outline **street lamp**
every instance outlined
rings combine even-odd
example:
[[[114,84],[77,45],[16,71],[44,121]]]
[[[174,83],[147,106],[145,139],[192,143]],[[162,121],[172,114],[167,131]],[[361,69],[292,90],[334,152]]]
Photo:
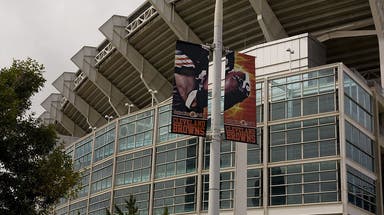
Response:
[[[151,105],[153,108],[155,98],[155,94],[159,92],[156,90],[149,89],[148,91],[151,95],[152,96]]]
[[[111,119],[112,121],[113,117],[112,115],[105,115],[105,119],[107,119],[108,124],[110,121]]]
[[[290,73],[292,68],[290,67],[292,67],[291,64],[292,58],[292,54],[294,54],[294,50],[290,48],[289,48],[285,51],[289,52],[289,71]]]
[[[124,106],[128,108],[128,110],[127,114],[131,113],[130,112],[132,107],[134,107],[134,105],[132,104],[127,103],[123,104],[126,105]]]
[[[97,128],[98,127],[89,126],[89,128],[87,128],[93,132],[97,129]]]

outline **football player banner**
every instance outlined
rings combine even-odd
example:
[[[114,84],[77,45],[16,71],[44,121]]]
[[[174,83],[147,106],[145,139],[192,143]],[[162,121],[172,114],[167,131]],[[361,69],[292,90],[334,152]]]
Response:
[[[256,144],[256,106],[255,73],[255,57],[235,52],[231,52],[226,55],[226,63],[224,95],[224,118],[225,138],[228,140]]]
[[[201,45],[191,43],[182,41],[177,41],[176,44],[174,73],[173,94],[171,132],[174,133],[184,134],[198,136],[205,136],[207,128],[207,118],[208,114],[207,110],[208,98],[208,74],[209,50],[206,49]]]

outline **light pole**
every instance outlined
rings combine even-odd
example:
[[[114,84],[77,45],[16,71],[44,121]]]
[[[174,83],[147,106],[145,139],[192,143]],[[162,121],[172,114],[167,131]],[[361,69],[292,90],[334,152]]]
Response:
[[[151,95],[152,96],[151,105],[153,108],[155,97],[156,92],[157,94],[157,90],[155,90],[149,89],[148,91]]]
[[[124,106],[128,108],[128,110],[127,114],[130,114],[131,108],[135,106],[132,104],[127,103],[123,104],[126,105]]]
[[[223,0],[216,0],[215,9],[214,21],[213,60],[213,72],[214,72],[212,84],[212,119],[212,141],[210,145],[210,152],[209,175],[209,191],[208,214],[211,215],[219,215],[219,202],[220,180],[220,163],[221,127],[221,109],[220,105],[221,91],[221,73],[222,67],[221,63],[222,55],[222,46],[223,48],[222,39],[223,11]]]
[[[107,119],[108,124],[110,121],[111,119],[112,121],[113,117],[112,115],[105,115],[105,119]]]
[[[292,59],[292,54],[294,54],[294,50],[293,50],[290,48],[289,48],[285,51],[289,52],[289,72],[291,72],[292,68],[290,67],[292,67],[291,63]]]

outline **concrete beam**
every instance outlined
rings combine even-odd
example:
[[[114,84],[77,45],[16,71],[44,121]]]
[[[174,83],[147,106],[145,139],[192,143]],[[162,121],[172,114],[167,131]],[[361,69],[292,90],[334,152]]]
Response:
[[[376,35],[376,31],[374,30],[355,30],[353,31],[336,31],[327,33],[317,37],[317,40],[321,41],[319,42],[324,42],[331,39],[340,38],[354,37],[369,36]]]
[[[179,39],[182,40],[200,44],[204,43],[201,40],[193,31],[184,21],[174,9],[170,3],[167,3],[170,1],[162,0],[148,0],[153,6],[159,14],[172,30]]]
[[[114,15],[107,22],[102,25],[99,29],[104,35],[139,73],[141,79],[148,89],[155,90],[157,91],[156,97],[159,102],[163,101],[167,99],[171,96],[172,90],[172,85],[149,61],[145,59],[143,55],[138,52],[128,41],[125,37],[126,33],[125,28],[128,24],[127,17]]]
[[[312,36],[318,37],[325,34],[338,31],[351,31],[367,27],[373,24],[373,23],[372,19],[368,18],[370,19],[359,20],[359,21],[352,22],[345,24],[340,25],[314,32],[311,33]]]
[[[109,100],[110,105],[114,109],[115,113],[119,116],[127,114],[127,107],[125,107],[125,103],[133,104],[134,103],[130,100],[116,87],[104,76],[99,72],[95,66],[96,62],[95,57],[98,53],[97,48],[85,46],[79,50],[71,59],[73,63],[75,63],[88,78],[92,82],[100,89]],[[132,109],[137,109],[136,106]]]
[[[76,108],[87,120],[88,124],[93,127],[99,127],[107,123],[107,120],[98,112],[83,99],[73,91],[73,81],[75,77],[75,73],[64,72],[62,75],[53,82],[53,86]]]
[[[250,3],[257,15],[257,19],[265,38],[267,42],[271,41],[288,37],[288,35],[272,10],[270,6],[267,1],[268,0],[249,0]]]
[[[369,0],[369,2],[373,19],[378,39],[379,46],[380,66],[381,86],[383,89],[384,87],[384,0]]]
[[[72,120],[67,116],[60,110],[61,106],[60,102],[61,104],[62,95],[58,94],[51,94],[43,101],[41,105],[49,112],[50,116],[51,119],[55,120],[63,126],[72,136],[79,137],[83,136],[87,133],[86,132]]]
[[[55,120],[53,119],[52,118],[50,114],[50,112],[46,111],[44,111],[38,118],[41,120],[44,125],[46,125],[53,124]]]

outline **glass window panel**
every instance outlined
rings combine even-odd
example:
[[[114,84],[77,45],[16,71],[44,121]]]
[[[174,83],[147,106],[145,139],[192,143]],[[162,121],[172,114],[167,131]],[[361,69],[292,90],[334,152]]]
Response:
[[[319,188],[319,184],[317,183],[312,183],[310,184],[304,184],[304,192],[307,193],[319,192],[320,190]]]
[[[322,94],[322,92],[326,92],[333,91],[334,89],[334,84],[335,86],[334,81],[335,83],[334,78],[334,76],[329,76],[327,77],[319,78],[319,90]]]
[[[315,203],[320,201],[319,195],[317,194],[305,194],[304,197],[304,203]]]
[[[290,194],[302,193],[302,185],[300,184],[296,184],[298,185],[291,185],[287,186],[287,193]]]
[[[271,191],[272,195],[282,195],[286,194],[286,189],[285,191],[286,187],[284,186],[273,186],[275,187],[271,187]]]
[[[301,97],[301,83],[299,82],[300,83],[296,83],[288,84],[287,87],[287,95],[288,99],[296,98]]]
[[[291,130],[287,131],[287,141],[288,145],[290,143],[294,143],[301,142],[301,130]]]
[[[271,205],[282,205],[286,204],[286,197],[284,196],[275,196],[277,197],[272,197],[271,200]]]
[[[298,174],[296,175],[288,175],[287,178],[287,183],[291,184],[294,183],[301,183],[302,181],[302,176]]]
[[[335,109],[334,94],[325,94],[327,95],[323,95],[319,96],[319,113],[334,111]]]
[[[291,100],[287,101],[287,116],[288,118],[301,116],[301,100],[299,99],[295,100]]]
[[[283,86],[272,87],[271,89],[272,89],[271,93],[272,97],[272,101],[274,101],[285,100],[286,98],[286,92],[285,85],[281,85]]]
[[[316,79],[311,79],[313,80],[303,81],[303,95],[305,95],[303,96],[310,95],[318,94],[318,80]]]
[[[272,133],[270,137],[271,139],[271,143],[272,147],[274,145],[280,145],[285,143],[285,132],[275,132],[277,133]]]
[[[318,140],[318,128],[316,127],[312,127],[314,128],[307,128],[303,129],[303,140],[304,142]]]
[[[335,130],[335,126],[333,125],[329,125],[327,126],[323,126],[319,127],[320,139],[324,139],[335,138],[336,134]]]
[[[324,183],[320,183],[320,190],[323,191],[335,191],[337,188],[336,182],[322,182]]]
[[[303,99],[303,115],[317,114],[318,112],[318,97],[308,97]]]
[[[309,158],[318,157],[319,155],[319,151],[318,144],[317,142],[314,142],[310,143],[305,143],[303,146],[303,158]]]
[[[298,145],[291,145],[287,146],[287,160],[294,160],[301,159],[301,145],[297,144]]]
[[[271,149],[271,162],[274,162],[281,161],[285,160],[285,147],[274,147],[272,148]]]
[[[301,195],[288,195],[287,198],[287,204],[300,204],[302,203],[302,199]]]
[[[335,140],[331,140],[327,141],[324,141],[320,142],[320,156],[327,156],[336,155],[336,144]]]
[[[286,104],[285,102],[279,102],[281,103],[277,103],[271,104],[271,118],[272,120],[276,120],[285,118],[285,114]]]

